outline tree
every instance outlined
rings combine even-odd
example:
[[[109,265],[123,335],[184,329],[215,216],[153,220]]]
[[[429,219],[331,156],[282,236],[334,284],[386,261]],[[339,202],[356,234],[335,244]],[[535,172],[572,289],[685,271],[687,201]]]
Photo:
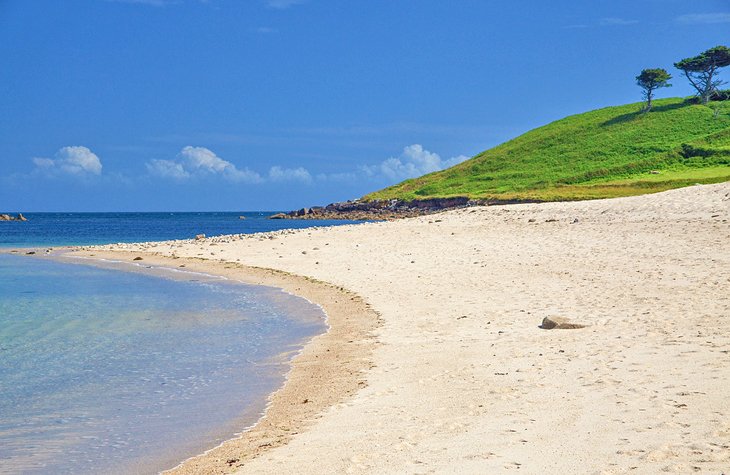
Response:
[[[668,82],[672,77],[664,68],[656,68],[654,69],[644,69],[636,78],[637,85],[643,89],[643,96],[646,101],[645,111],[649,111],[651,109],[654,90],[665,87],[672,87]]]
[[[730,65],[730,48],[723,46],[717,46],[691,58],[686,58],[674,64],[675,68],[681,69],[705,105],[712,95],[724,82],[717,78],[718,70],[729,65]]]

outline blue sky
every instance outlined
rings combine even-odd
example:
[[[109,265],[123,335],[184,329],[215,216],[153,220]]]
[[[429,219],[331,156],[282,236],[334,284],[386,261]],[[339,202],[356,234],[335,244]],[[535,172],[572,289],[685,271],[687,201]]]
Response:
[[[634,78],[644,67],[665,67],[675,76],[673,88],[660,91],[660,98],[693,93],[671,63],[719,44],[730,44],[730,0],[501,1],[497,0],[351,0],[0,0],[0,211],[111,211],[288,209],[354,198],[414,175],[446,167],[537,126],[568,115],[605,106],[641,100]]]

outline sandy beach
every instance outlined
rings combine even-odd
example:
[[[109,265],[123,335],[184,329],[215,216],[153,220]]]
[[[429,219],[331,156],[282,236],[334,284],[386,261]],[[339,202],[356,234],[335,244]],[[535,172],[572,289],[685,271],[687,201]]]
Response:
[[[330,332],[314,339],[296,360],[286,386],[273,396],[266,417],[252,431],[178,467],[174,473],[504,473],[516,470],[525,473],[586,474],[727,473],[730,466],[730,183],[685,188],[653,195],[610,200],[469,208],[392,222],[179,241],[89,248],[81,253],[128,260],[141,256],[145,262],[218,273],[250,282],[278,286],[321,304],[329,316]],[[544,317],[562,317],[584,328],[546,330],[539,327]]]

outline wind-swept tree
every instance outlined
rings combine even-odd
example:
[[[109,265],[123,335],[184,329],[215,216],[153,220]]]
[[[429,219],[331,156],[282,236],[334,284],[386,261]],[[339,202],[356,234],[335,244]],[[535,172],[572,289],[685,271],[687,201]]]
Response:
[[[651,109],[654,90],[665,87],[671,87],[668,81],[673,77],[663,68],[656,68],[654,69],[644,69],[636,78],[637,85],[643,89],[643,96],[646,101],[645,111],[649,111]]]
[[[730,48],[723,46],[717,46],[691,58],[686,58],[674,64],[674,66],[684,72],[685,75],[705,105],[708,102],[713,94],[724,82],[717,77],[718,70],[729,65],[730,65]]]

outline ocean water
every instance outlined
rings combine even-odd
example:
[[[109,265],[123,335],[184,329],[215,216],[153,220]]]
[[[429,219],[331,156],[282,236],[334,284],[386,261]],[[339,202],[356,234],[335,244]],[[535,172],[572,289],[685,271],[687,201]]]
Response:
[[[0,222],[0,247],[19,247],[106,244],[120,242],[138,242],[193,238],[198,234],[215,235],[263,232],[289,228],[295,229],[316,226],[328,226],[354,223],[352,221],[318,220],[271,220],[267,217],[277,212],[186,212],[164,213],[26,213],[27,222]]]
[[[265,408],[267,397],[283,383],[292,356],[313,336],[325,332],[324,314],[318,306],[277,289],[247,285],[208,275],[160,269],[132,272],[55,261],[48,258],[0,254],[0,473],[47,474],[156,473],[216,445],[256,422]],[[245,220],[238,219],[239,213],[28,214],[29,223],[0,223],[0,242],[6,247],[42,245],[47,246],[187,238],[199,234],[239,233],[337,223],[309,221],[277,221],[265,219],[268,214],[247,214]]]

